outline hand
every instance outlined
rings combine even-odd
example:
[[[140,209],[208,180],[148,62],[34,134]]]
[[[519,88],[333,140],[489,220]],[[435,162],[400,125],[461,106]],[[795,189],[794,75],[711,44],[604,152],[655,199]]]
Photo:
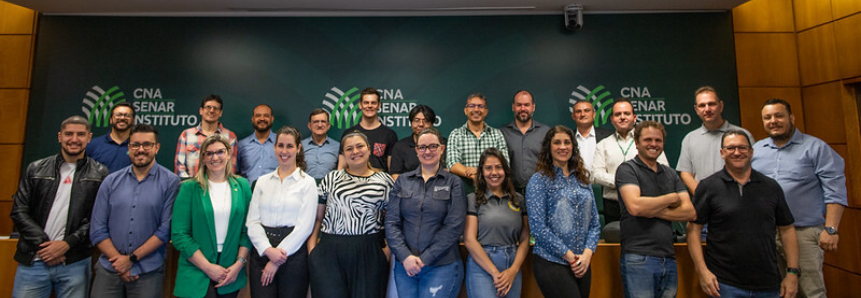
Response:
[[[264,254],[269,260],[270,262],[274,262],[279,266],[285,263],[287,259],[287,255],[285,251],[281,249],[273,247],[270,247],[265,249]]]
[[[131,276],[129,271],[126,272],[120,275],[121,279],[125,282],[131,282],[135,281],[139,279],[139,276]]]
[[[825,231],[822,231],[820,235],[820,241],[819,246],[825,251],[836,251],[838,247],[839,235],[833,235],[829,234]]]
[[[261,283],[264,287],[268,285],[272,282],[273,278],[279,267],[279,265],[274,263],[270,260],[265,266],[265,267],[262,271],[261,279]]]
[[[66,259],[65,256],[61,256],[58,258],[56,258],[51,261],[45,263],[48,265],[51,266],[55,266],[64,263]]]
[[[210,264],[203,267],[206,267],[201,270],[212,280],[218,282],[222,281],[227,275],[228,271],[227,269],[220,266],[216,264]]]
[[[473,167],[466,167],[465,174],[466,174],[468,178],[475,179],[477,176],[477,168]]]
[[[667,208],[672,209],[679,207],[681,204],[681,197],[676,193],[674,193],[670,196],[673,200]]]
[[[216,285],[213,287],[217,288],[231,284],[235,281],[240,271],[242,270],[243,266],[241,262],[238,261],[231,266],[226,269],[226,276]]]
[[[109,259],[112,264],[112,266],[117,273],[117,275],[122,275],[125,273],[129,272],[132,266],[132,262],[130,261],[129,256],[123,255],[119,255]]]
[[[791,298],[796,297],[797,291],[798,276],[791,273],[787,273],[782,282],[780,292],[780,297],[787,298]]]
[[[507,295],[519,270],[516,268],[509,268],[493,276],[494,278],[494,284],[497,290],[497,296],[502,297]]]
[[[577,260],[571,267],[572,271],[577,278],[581,278],[585,275],[589,268],[591,260],[592,254],[590,253],[585,253],[577,256]]]
[[[45,262],[49,265],[52,266],[63,262],[65,259],[64,255],[70,249],[69,245],[64,241],[60,240],[58,241],[49,241],[39,244],[40,250],[37,251],[38,256]],[[62,261],[58,261],[59,257],[63,259]]]
[[[699,283],[702,289],[708,296],[713,297],[720,297],[719,290],[719,284],[714,274],[708,270],[703,270],[699,275]]]
[[[424,265],[420,258],[416,256],[412,255],[407,257],[403,263],[403,265],[408,276],[412,277],[419,273]]]

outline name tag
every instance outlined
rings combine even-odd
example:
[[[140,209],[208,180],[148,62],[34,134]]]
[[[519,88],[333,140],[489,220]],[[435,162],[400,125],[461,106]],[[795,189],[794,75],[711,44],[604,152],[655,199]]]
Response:
[[[450,191],[450,186],[435,186],[434,189],[435,192],[440,191]]]

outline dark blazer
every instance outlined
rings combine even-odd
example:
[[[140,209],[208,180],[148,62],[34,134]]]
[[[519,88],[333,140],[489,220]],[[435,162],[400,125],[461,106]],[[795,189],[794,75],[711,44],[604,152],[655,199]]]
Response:
[[[614,134],[613,130],[604,129],[602,128],[594,127],[595,131],[596,139],[596,143],[599,142],[605,138]]]

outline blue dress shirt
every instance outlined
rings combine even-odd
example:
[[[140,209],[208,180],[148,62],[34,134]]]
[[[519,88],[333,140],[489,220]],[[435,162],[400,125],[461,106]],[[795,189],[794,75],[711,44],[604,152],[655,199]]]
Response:
[[[847,199],[846,180],[844,174],[844,160],[826,143],[820,139],[803,133],[796,129],[789,142],[782,147],[777,147],[772,139],[768,138],[758,141],[753,147],[752,168],[777,181],[783,190],[797,227],[806,227],[825,224],[826,204],[832,204],[847,205]]]
[[[108,167],[110,173],[113,173],[127,166],[131,165],[131,160],[128,155],[128,139],[119,144],[118,144],[110,137],[110,133],[109,133],[102,136],[94,137],[90,143],[87,146],[85,151],[88,156]]]
[[[322,145],[317,145],[311,136],[302,140],[302,144],[304,152],[304,156],[307,164],[307,168],[306,172],[318,181],[331,171],[336,169],[338,162],[338,158],[340,147],[340,143],[328,137],[326,139]]]
[[[275,133],[270,131],[268,138],[264,143],[260,143],[255,134],[253,133],[249,136],[239,141],[238,145],[239,149],[239,168],[241,175],[247,178],[250,185],[261,176],[274,171],[278,166],[278,162],[275,155],[274,148],[277,137]]]
[[[554,166],[555,177],[551,179],[540,172],[533,174],[526,189],[526,201],[530,231],[535,240],[533,253],[548,261],[568,265],[562,257],[569,249],[575,254],[581,254],[586,249],[596,250],[600,234],[600,222],[591,186],[581,183],[572,172],[567,178],[560,167]]]
[[[148,174],[142,181],[138,181],[130,165],[106,177],[99,188],[93,209],[90,227],[90,239],[94,246],[109,238],[120,254],[129,255],[154,235],[165,244],[170,240],[170,224],[173,206],[180,184],[179,177],[161,165],[154,163]],[[135,276],[153,271],[164,265],[166,246],[162,245],[155,251],[141,258],[131,267],[130,275]],[[106,255],[102,254],[99,258],[99,263],[110,272],[115,272]]]

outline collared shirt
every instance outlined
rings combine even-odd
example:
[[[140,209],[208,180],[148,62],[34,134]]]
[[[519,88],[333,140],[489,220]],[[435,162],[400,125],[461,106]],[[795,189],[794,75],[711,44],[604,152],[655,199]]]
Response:
[[[597,139],[596,131],[594,126],[592,126],[589,133],[585,136],[581,134],[579,130],[575,128],[575,136],[580,156],[584,163],[584,168],[590,171],[592,170],[594,157],[598,140]]]
[[[130,274],[135,276],[153,271],[163,266],[165,258],[165,244],[170,241],[172,208],[180,185],[180,178],[161,165],[154,163],[144,180],[138,181],[131,165],[110,175],[102,182],[93,209],[90,230],[90,239],[94,246],[109,238],[120,254],[129,255],[154,235],[164,243],[155,251],[141,258],[131,267]],[[102,254],[99,258],[99,263],[110,272],[115,272],[106,255]]]
[[[525,200],[521,194],[515,192],[515,196],[514,203],[508,194],[504,194],[502,198],[495,195],[488,189],[484,195],[486,202],[476,208],[476,193],[470,193],[467,197],[467,215],[476,216],[478,224],[476,240],[483,246],[505,246],[516,245],[523,239],[520,239],[523,226],[523,217],[527,217],[527,209],[525,205]]]
[[[844,160],[826,143],[820,139],[801,133],[797,128],[789,141],[782,147],[778,147],[770,137],[755,143],[751,167],[767,176],[778,181],[785,194],[797,227],[807,227],[825,223],[826,204],[832,204],[847,205],[847,199],[846,180],[844,174]]]
[[[477,167],[482,152],[488,148],[496,148],[502,152],[507,162],[509,161],[508,150],[504,136],[499,129],[493,128],[484,122],[484,127],[479,137],[476,137],[469,129],[467,124],[454,129],[451,133],[448,139],[449,144],[447,145],[446,164],[447,168],[451,168],[454,164],[459,163],[467,167]]]
[[[277,136],[271,130],[266,140],[262,143],[258,140],[256,134],[253,133],[249,136],[239,141],[239,170],[242,175],[247,178],[250,184],[257,180],[259,176],[272,172],[278,167],[278,162],[274,152],[274,148]]]
[[[423,263],[430,266],[444,265],[460,260],[458,244],[463,231],[466,214],[466,199],[460,178],[440,167],[436,175],[424,181],[420,167],[399,177],[392,189],[386,214],[386,236],[389,246],[399,262],[402,262],[411,255],[419,256]]]
[[[634,216],[629,213],[624,200],[619,200],[621,212],[620,226],[621,234],[621,245],[622,253],[631,253],[658,257],[675,258],[673,244],[674,236],[671,222],[660,218],[650,218]],[[634,158],[620,165],[616,174],[616,184],[620,187],[630,184],[639,187],[641,196],[652,197],[675,193],[687,193],[687,189],[674,169],[664,164],[657,164],[657,171],[653,170],[641,160],[639,156],[635,156]]]
[[[701,126],[687,134],[682,141],[679,159],[676,167],[676,171],[692,173],[696,181],[700,181],[724,168],[724,161],[720,154],[722,135],[729,130],[743,130],[748,136],[750,140],[754,140],[747,130],[732,124],[725,120],[723,124],[719,128],[710,131],[705,128],[705,126]]]
[[[392,151],[391,160],[390,174],[401,174],[416,169],[420,164],[416,150],[416,143],[413,135],[411,135],[398,141],[394,146]],[[447,138],[442,138],[441,142],[442,146],[447,144]],[[445,152],[442,153],[443,160],[439,162],[444,165]]]
[[[591,176],[592,182],[603,186],[603,198],[613,200],[618,200],[618,196],[615,183],[616,169],[623,163],[637,156],[638,152],[634,140],[633,129],[627,133],[627,137],[623,140],[618,132],[614,132],[612,136],[605,138],[597,143]],[[658,163],[665,165],[669,165],[666,155],[663,151],[657,159]]]
[[[175,160],[175,167],[174,172],[182,178],[189,178],[195,176],[199,167],[198,161],[200,157],[200,147],[207,136],[201,131],[201,125],[187,129],[182,132],[178,139]],[[230,146],[233,149],[231,155],[231,161],[234,166],[233,172],[236,172],[237,158],[238,154],[237,145],[237,139],[235,134],[219,123],[215,133],[228,136]]]
[[[85,151],[88,156],[108,167],[110,173],[113,173],[127,166],[131,165],[131,160],[128,155],[128,151],[129,138],[118,144],[111,137],[109,133],[102,136],[94,137],[90,143],[87,146]]]
[[[748,290],[759,291],[780,290],[781,278],[777,264],[777,252],[775,238],[778,226],[785,226],[793,224],[793,218],[781,189],[777,182],[752,169],[748,182],[739,183],[724,169],[704,179],[698,185],[692,202],[695,208],[697,217],[694,223],[701,224],[708,224],[708,244],[705,248],[705,262],[710,271],[715,274],[720,282]]]
[[[312,137],[309,137],[302,140],[302,144],[307,167],[307,173],[317,180],[321,179],[327,174],[337,168],[340,145],[340,143],[328,137],[327,136],[322,145],[319,145],[314,142]]]
[[[272,247],[263,227],[293,227],[292,232],[283,239],[277,247],[285,251],[289,256],[295,253],[303,245],[311,234],[315,223],[318,198],[314,178],[297,168],[293,173],[281,180],[277,170],[260,177],[254,189],[246,220],[247,234],[260,256],[264,256],[265,249]]]
[[[500,129],[505,139],[508,150],[514,185],[518,189],[525,189],[529,180],[534,173],[543,140],[551,128],[532,119],[532,124],[525,134],[518,128],[515,120]]]
[[[600,235],[600,221],[591,186],[582,183],[575,177],[573,168],[567,177],[560,167],[554,166],[554,177],[550,178],[541,172],[535,173],[530,180],[526,192],[526,200],[530,230],[535,240],[533,252],[540,257],[548,261],[561,264],[568,264],[561,257],[569,250],[576,254],[581,254],[585,249],[596,250]]]

